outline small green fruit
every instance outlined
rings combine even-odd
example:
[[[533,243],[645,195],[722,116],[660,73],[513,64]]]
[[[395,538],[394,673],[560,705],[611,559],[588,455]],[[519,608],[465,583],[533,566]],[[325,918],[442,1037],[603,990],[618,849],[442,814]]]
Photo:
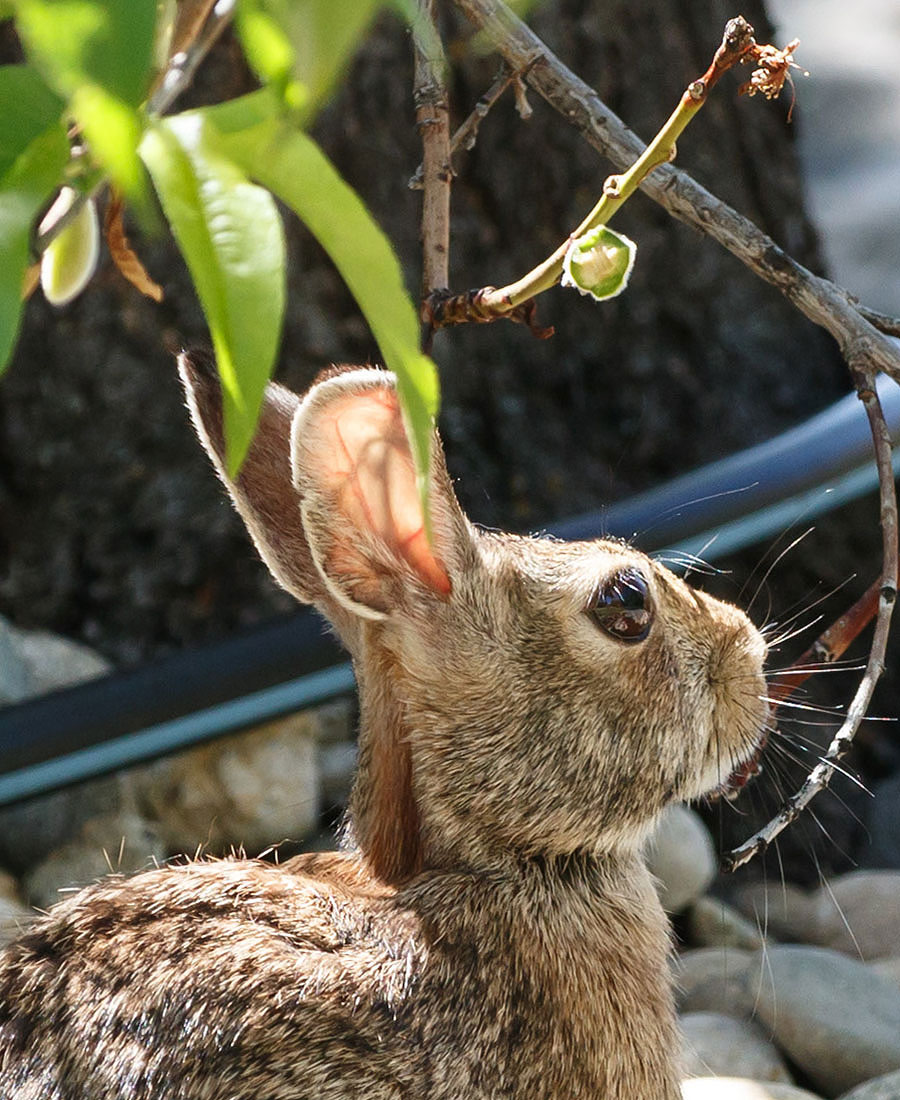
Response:
[[[599,301],[614,297],[623,291],[627,285],[634,263],[637,247],[635,243],[623,235],[615,233],[603,225],[570,242],[564,259],[561,285],[574,288],[584,295],[589,295]]]

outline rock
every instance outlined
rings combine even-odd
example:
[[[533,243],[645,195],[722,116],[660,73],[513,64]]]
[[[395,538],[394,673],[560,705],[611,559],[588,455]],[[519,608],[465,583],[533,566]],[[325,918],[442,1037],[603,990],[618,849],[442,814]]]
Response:
[[[323,746],[351,742],[355,742],[355,738],[358,709],[355,697],[348,697],[335,700],[316,708],[317,722],[317,741]]]
[[[846,1093],[839,1100],[900,1100],[900,1072],[893,1072],[877,1078],[870,1080]]]
[[[21,896],[18,882],[15,877],[6,871],[0,869],[0,899],[21,902]]]
[[[835,878],[810,894],[791,886],[776,886],[760,883],[746,888],[737,894],[736,903],[745,914],[760,921],[762,927],[779,939],[828,947],[868,961],[893,954],[900,943],[900,871],[857,871]]]
[[[67,687],[102,676],[111,671],[111,663],[88,647],[84,645],[45,631],[20,631],[19,636],[19,647],[27,669],[29,695],[36,696]]]
[[[146,868],[155,861],[162,861],[165,854],[159,835],[144,819],[132,812],[95,817],[86,822],[78,836],[55,851],[26,874],[23,883],[24,891],[30,903],[39,908],[47,908],[60,899],[60,893],[95,881],[113,872],[127,874]]]
[[[320,790],[323,804],[327,806],[346,806],[349,796],[355,771],[357,758],[357,745],[353,742],[346,741],[322,746],[319,751]]]
[[[776,945],[767,948],[764,968],[754,972],[757,1017],[771,1032],[777,1045],[807,1074],[812,1084],[831,1098],[869,1079],[900,1068],[900,991],[890,980],[874,973],[869,966],[833,951],[815,947]]]
[[[789,883],[756,882],[737,890],[733,898],[734,904],[743,915],[759,928],[764,936],[791,942],[819,942],[814,938],[817,933],[819,917],[816,899],[808,892]]]
[[[818,1096],[805,1090],[786,1084],[731,1077],[707,1077],[688,1080],[682,1083],[682,1100],[821,1100]]]
[[[763,1081],[776,1081],[792,1083],[792,1078],[783,1060],[775,1047],[756,1024],[717,1013],[696,1012],[683,1015],[679,1021],[682,1034],[682,1065],[684,1074],[692,1078],[713,1075],[732,1075]]]
[[[667,808],[648,843],[646,853],[647,865],[656,879],[659,896],[666,911],[673,914],[679,913],[706,891],[716,874],[717,862],[711,838],[700,817],[687,807],[675,804]]]
[[[890,979],[900,988],[900,956],[895,956],[890,958],[878,960],[870,964],[872,970],[881,975]]]
[[[25,905],[22,899],[18,883],[13,876],[4,871],[0,870],[0,949],[17,937],[27,926],[34,917],[34,912]]]
[[[316,745],[318,726],[316,711],[295,714],[242,733],[227,736],[137,769],[133,777],[137,801],[144,816],[158,826],[168,852],[194,854],[199,847],[217,854],[236,846],[252,856],[285,839],[299,840],[318,826],[319,792]]]
[[[0,616],[0,707],[25,700],[28,694],[28,669],[18,645],[18,636],[6,619]]]
[[[112,668],[109,662],[86,646],[46,631],[30,631],[18,629],[0,616],[0,705],[20,702],[28,698],[64,688],[105,674]]]
[[[0,862],[21,874],[47,857],[77,835],[92,817],[108,817],[138,812],[129,773],[120,773],[84,783],[0,809]]]
[[[871,841],[865,850],[864,857],[868,866],[884,868],[900,869],[900,772],[875,785],[873,792],[874,798],[868,825]]]
[[[721,946],[753,951],[762,948],[764,941],[757,925],[746,918],[726,903],[711,897],[705,896],[697,899],[690,908],[687,915],[687,932],[690,942],[698,947],[708,947]]]
[[[760,956],[750,952],[731,948],[712,947],[686,951],[679,956],[673,968],[677,1007],[680,1012],[715,1012],[747,1020],[752,1016],[754,1007],[753,979],[762,964]]]
[[[17,938],[26,928],[35,915],[33,911],[19,901],[3,896],[0,900],[0,949]]]
[[[825,946],[868,961],[893,955],[900,949],[900,871],[855,871],[834,879],[818,892],[819,924],[817,942]]]

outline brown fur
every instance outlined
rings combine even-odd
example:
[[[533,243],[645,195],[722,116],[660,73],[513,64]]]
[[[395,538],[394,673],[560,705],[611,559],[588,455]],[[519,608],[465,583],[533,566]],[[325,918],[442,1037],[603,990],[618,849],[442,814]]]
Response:
[[[432,473],[433,541],[419,538],[415,485],[390,375],[360,370],[330,376],[300,402],[279,387],[271,389],[259,436],[237,484],[227,486],[274,576],[301,599],[314,601],[337,627],[353,655],[361,696],[360,765],[350,811],[348,852],[301,857],[277,868],[250,861],[192,863],[99,883],[55,907],[0,960],[0,1096],[14,1100],[343,1100],[349,1098],[679,1100],[674,1014],[667,972],[668,931],[639,849],[664,805],[716,788],[755,748],[763,719],[762,640],[742,612],[695,591],[645,556],[615,541],[569,544],[475,531],[458,508],[436,443]],[[650,589],[655,618],[647,639],[628,646],[604,633],[587,613],[601,581],[625,567],[640,569]],[[197,428],[222,473],[219,398],[213,378],[184,356],[181,366]]]

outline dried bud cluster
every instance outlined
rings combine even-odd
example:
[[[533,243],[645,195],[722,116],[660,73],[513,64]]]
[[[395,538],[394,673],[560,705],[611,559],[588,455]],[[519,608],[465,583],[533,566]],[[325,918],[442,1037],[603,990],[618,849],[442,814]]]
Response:
[[[740,93],[752,96],[759,93],[770,99],[775,99],[780,95],[786,82],[793,86],[790,72],[791,68],[800,69],[793,59],[793,52],[799,45],[799,39],[793,39],[783,50],[770,45],[754,46],[749,52],[746,59],[755,62],[758,66],[753,72],[749,81],[740,87]]]

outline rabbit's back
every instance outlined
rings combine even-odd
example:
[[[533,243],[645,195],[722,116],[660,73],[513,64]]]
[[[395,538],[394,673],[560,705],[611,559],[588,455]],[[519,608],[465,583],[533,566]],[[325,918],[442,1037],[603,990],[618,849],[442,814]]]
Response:
[[[340,874],[342,857],[332,857],[329,879],[312,880],[289,866],[277,868],[248,861],[197,863],[149,872],[128,880],[107,880],[56,907],[0,958],[0,1094],[7,1100],[115,1100],[165,1096],[187,1100],[298,1100],[305,1097],[395,1097],[401,1093],[408,1058],[398,1057],[399,1026],[418,965],[415,922],[398,913],[388,892],[350,893]]]
[[[676,1097],[674,1080],[665,1091],[667,1049],[671,1048],[670,993],[663,979],[667,937],[648,876],[629,861],[612,876],[588,857],[536,864],[529,860],[487,872],[428,872],[398,890],[368,881],[355,856],[302,857],[279,868],[243,861],[192,864],[99,884],[58,905],[0,958],[0,1096],[7,1100],[350,1100],[354,1098],[422,1100],[583,1097]],[[629,983],[616,980],[624,965],[634,976]],[[559,916],[548,924],[542,917],[550,905]]]

